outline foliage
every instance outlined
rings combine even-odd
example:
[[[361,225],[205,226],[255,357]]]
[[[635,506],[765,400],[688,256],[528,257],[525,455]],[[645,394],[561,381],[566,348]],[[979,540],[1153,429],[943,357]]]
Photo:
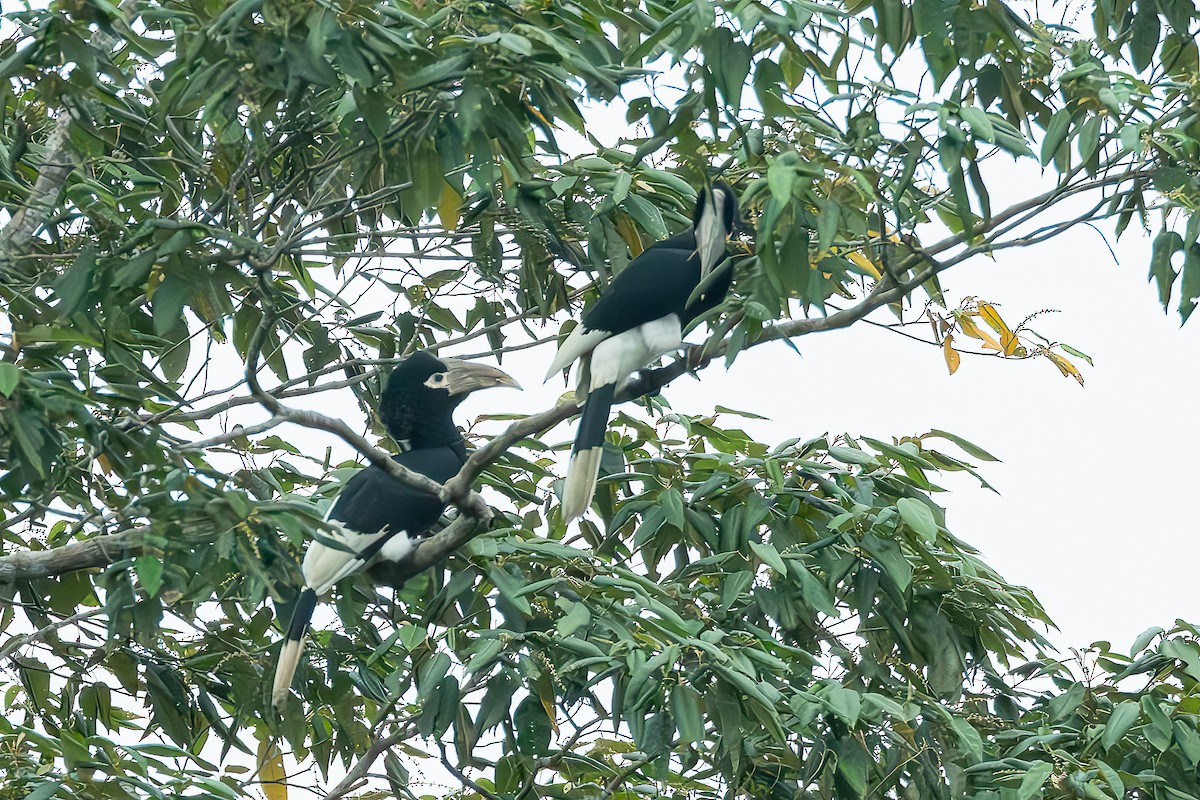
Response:
[[[903,325],[930,323],[951,372],[967,339],[999,358],[1044,358],[1081,383],[1081,352],[1004,318],[985,298],[945,298],[938,274],[973,258],[1035,244],[1095,219],[1154,232],[1149,272],[1161,303],[1187,319],[1200,295],[1196,10],[1192,0],[1100,0],[1051,23],[998,0],[712,2],[282,2],[278,0],[66,0],[5,17],[13,33],[0,46],[0,297],[5,315],[0,372],[1,603],[0,656],[11,669],[0,716],[0,798],[284,795],[293,754],[329,780],[328,798],[347,796],[376,765],[373,790],[414,797],[432,773],[449,776],[459,797],[1038,797],[1196,797],[1198,636],[1189,625],[1149,635],[1128,659],[1102,648],[1071,666],[1052,661],[1038,626],[1049,621],[1031,593],[1004,581],[946,527],[934,480],[991,456],[944,431],[885,442],[795,428],[795,440],[766,445],[731,426],[729,409],[686,418],[655,397],[618,419],[593,520],[565,529],[553,494],[558,468],[551,428],[570,407],[526,418],[477,466],[497,519],[485,530],[471,504],[454,495],[462,547],[384,599],[362,578],[335,591],[338,621],[315,633],[292,701],[276,719],[266,697],[278,624],[297,588],[296,556],[328,500],[371,447],[293,402],[328,410],[387,444],[371,412],[388,365],[415,346],[502,354],[538,345],[548,360],[555,330],[648,243],[685,224],[696,186],[719,168],[747,209],[733,295],[713,317],[707,344],[652,374],[657,383],[765,341],[847,326],[888,305]],[[1008,159],[1041,164],[1055,177],[1047,190],[996,209],[990,191]],[[633,133],[618,146],[565,149],[616,98],[624,98]],[[335,432],[358,451],[317,450],[284,421]]]

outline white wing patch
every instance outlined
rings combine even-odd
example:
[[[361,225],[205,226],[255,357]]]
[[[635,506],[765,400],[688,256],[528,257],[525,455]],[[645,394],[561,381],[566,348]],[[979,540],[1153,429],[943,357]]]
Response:
[[[591,373],[590,387],[619,383],[632,373],[646,366],[659,356],[677,349],[682,345],[682,334],[680,320],[676,314],[670,314],[663,318],[646,323],[606,339],[594,346],[590,367]]]
[[[325,544],[318,540],[310,544],[303,561],[302,570],[306,586],[312,589],[319,596],[328,591],[340,580],[366,566],[368,560],[361,557],[363,552],[382,538],[389,536],[388,528],[372,534],[352,532],[335,520],[327,523],[337,528],[337,532],[325,532],[321,535],[346,545],[346,551]],[[393,535],[381,548],[380,556],[392,560],[400,560],[416,546],[404,530]]]
[[[406,532],[400,532],[389,539],[382,547],[379,552],[378,557],[383,560],[397,562],[402,561],[415,550],[418,541],[408,536]]]
[[[592,350],[610,336],[609,332],[598,330],[589,330],[580,323],[564,340],[546,374],[546,380],[565,369],[575,361]]]

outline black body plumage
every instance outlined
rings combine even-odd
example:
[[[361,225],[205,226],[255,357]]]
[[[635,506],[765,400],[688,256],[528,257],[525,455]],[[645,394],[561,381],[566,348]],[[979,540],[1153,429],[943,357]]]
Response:
[[[549,369],[547,377],[581,359],[579,393],[585,400],[562,495],[562,516],[568,521],[585,513],[593,495],[610,408],[619,385],[632,373],[682,345],[682,333],[694,320],[721,304],[732,282],[733,268],[726,252],[726,241],[733,229],[737,214],[737,200],[730,186],[721,183],[699,193],[691,228],[648,247],[620,272],[563,343]]]
[[[422,491],[392,477],[386,470],[371,464],[354,475],[342,489],[326,517],[327,526],[308,547],[302,567],[305,585],[296,603],[278,661],[271,702],[277,706],[287,695],[300,655],[301,645],[319,596],[339,581],[379,559],[402,561],[437,522],[447,505],[437,496]],[[453,419],[453,410],[471,391],[494,386],[518,386],[511,377],[493,367],[437,357],[421,350],[402,362],[390,376],[379,407],[383,422],[404,451],[392,457],[397,464],[442,484],[457,474],[467,459],[467,451]]]
[[[722,302],[732,282],[733,273],[729,259],[724,259],[715,267],[719,272],[706,292],[689,306],[687,302],[702,278],[695,233],[693,228],[648,247],[615,277],[603,295],[584,315],[582,323],[585,328],[617,334],[672,314],[677,315],[684,328]]]

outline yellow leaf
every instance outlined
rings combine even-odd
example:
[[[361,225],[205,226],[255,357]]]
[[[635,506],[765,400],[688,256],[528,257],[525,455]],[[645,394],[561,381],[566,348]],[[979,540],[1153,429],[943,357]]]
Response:
[[[1060,371],[1064,377],[1073,377],[1082,387],[1084,384],[1084,378],[1077,368],[1069,361],[1064,357],[1050,350],[1041,350],[1055,365]]]
[[[961,361],[961,356],[952,346],[954,335],[947,335],[942,342],[943,352],[949,372],[952,376],[956,372],[960,365]]]
[[[258,769],[258,775],[266,800],[287,800],[288,792],[282,754],[275,742],[267,740],[259,743],[257,755]]]
[[[619,215],[616,221],[616,226],[618,231],[629,247],[630,251],[632,257],[636,257],[642,253],[644,248],[639,234],[635,225],[631,218],[623,215]]]
[[[887,239],[893,242],[900,242],[900,237],[895,233],[893,232],[888,234]],[[872,229],[867,229],[867,236],[873,238],[880,236],[879,231]]]
[[[450,231],[455,230],[458,226],[462,202],[462,198],[458,190],[453,187],[449,182],[445,182],[438,204],[437,211],[440,223],[445,230]]]
[[[847,254],[846,258],[870,274],[878,281],[882,276],[878,268],[865,256],[859,252],[852,252]]]
[[[1002,351],[1006,357],[1012,357],[1019,343],[1018,339],[1011,331],[995,309],[989,304],[979,304],[979,313],[986,323],[1001,336]]]
[[[964,335],[981,340],[988,346],[998,351],[1002,349],[999,343],[991,334],[986,331],[981,330],[967,314],[956,312],[955,316],[958,323],[959,328]]]
[[[538,698],[545,712],[550,723],[551,727],[555,734],[559,734],[559,728],[555,706],[555,700],[557,696],[554,690],[547,673],[543,673],[537,681],[536,686]]]
[[[552,128],[553,126],[551,122],[542,114],[538,108],[527,102],[524,103],[525,108],[530,114],[534,116],[546,126]]]

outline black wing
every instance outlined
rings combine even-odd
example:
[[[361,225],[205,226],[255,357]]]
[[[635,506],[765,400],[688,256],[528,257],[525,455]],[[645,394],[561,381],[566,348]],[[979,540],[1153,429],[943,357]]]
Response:
[[[411,537],[420,536],[436,523],[446,506],[437,496],[419,491],[398,481],[377,467],[368,466],[349,480],[339,495],[328,518],[340,522],[353,531],[371,533],[387,528],[394,532],[404,531]],[[464,458],[453,448],[441,447],[409,451],[395,455],[393,460],[410,470],[442,483],[455,476],[464,462]]]
[[[615,334],[630,330],[642,324],[663,318],[673,313],[682,316],[688,298],[700,281],[700,263],[695,251],[695,239],[693,231],[689,230],[651,246],[632,261],[616,276],[597,302],[583,317],[582,322],[588,330],[601,330]]]

